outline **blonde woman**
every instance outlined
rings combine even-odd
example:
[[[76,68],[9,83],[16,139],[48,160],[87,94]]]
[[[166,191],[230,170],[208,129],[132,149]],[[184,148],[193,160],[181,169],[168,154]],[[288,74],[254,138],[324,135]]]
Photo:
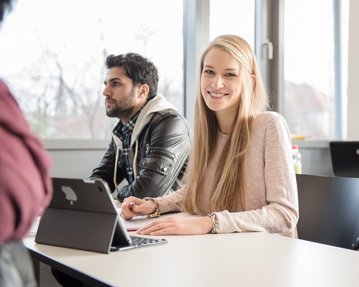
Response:
[[[296,181],[291,156],[291,140],[287,125],[283,117],[274,112],[266,112],[267,96],[252,49],[244,39],[234,35],[222,35],[212,41],[202,55],[200,65],[200,82],[197,95],[193,146],[184,186],[175,192],[164,197],[140,199],[132,196],[125,200],[122,206],[121,216],[126,219],[130,219],[137,215],[153,215],[173,211],[187,212],[198,216],[184,218],[171,216],[157,219],[137,232],[141,234],[157,235],[221,233],[260,231],[280,234],[293,237],[296,235],[296,226],[298,219],[298,203]]]

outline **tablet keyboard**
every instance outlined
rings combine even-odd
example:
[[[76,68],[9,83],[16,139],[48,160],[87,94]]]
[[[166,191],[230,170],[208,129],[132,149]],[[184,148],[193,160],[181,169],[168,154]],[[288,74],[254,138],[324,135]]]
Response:
[[[130,238],[131,240],[131,244],[127,245],[117,246],[112,246],[110,251],[116,251],[129,249],[141,247],[150,246],[165,243],[167,242],[167,240],[162,238],[145,237],[139,236],[132,236],[131,234]]]
[[[167,240],[162,238],[154,238],[135,236],[130,236],[132,243],[130,244],[134,247],[140,247],[144,246],[151,245],[159,244],[167,242]]]

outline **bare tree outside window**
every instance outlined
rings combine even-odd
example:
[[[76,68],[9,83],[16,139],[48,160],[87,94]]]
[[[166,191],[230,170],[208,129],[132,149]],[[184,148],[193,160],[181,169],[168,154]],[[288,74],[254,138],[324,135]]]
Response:
[[[164,0],[148,3],[144,0],[129,1],[71,1],[67,4],[59,0],[53,1],[30,0],[19,2],[9,21],[2,27],[8,46],[1,46],[0,66],[0,76],[9,82],[10,86],[18,97],[19,102],[34,130],[43,138],[68,139],[102,139],[110,137],[112,128],[117,120],[107,118],[104,107],[103,82],[105,75],[105,60],[108,54],[118,54],[130,52],[137,52],[151,59],[159,69],[160,78],[159,91],[163,95],[183,112],[182,55],[182,3],[170,4]],[[167,14],[163,15],[163,9],[167,9]],[[152,11],[149,18],[148,9]],[[138,5],[143,8],[139,12]]]
[[[334,47],[335,38],[334,19],[335,14],[333,1],[321,0],[314,1],[306,0],[286,1],[284,13],[285,17],[284,24],[285,31],[284,44],[284,114],[292,133],[311,140],[326,140],[336,138],[336,125],[339,121],[336,109],[336,97],[345,98],[347,93],[336,94],[335,90],[338,80],[335,76],[338,60]],[[341,21],[341,33],[344,37],[347,25],[345,16]],[[342,55],[347,55],[344,42],[340,43]],[[341,1],[343,10],[348,5],[347,1]],[[346,80],[343,75],[341,84],[346,87]],[[305,14],[305,20],[302,19]],[[345,57],[341,56],[344,61]]]

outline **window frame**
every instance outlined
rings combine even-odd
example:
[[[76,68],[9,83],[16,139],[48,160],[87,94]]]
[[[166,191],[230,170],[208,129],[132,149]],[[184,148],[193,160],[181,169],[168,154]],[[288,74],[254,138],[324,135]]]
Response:
[[[255,0],[255,45],[254,49],[257,56],[258,63],[262,73],[265,85],[270,92],[272,110],[282,113],[284,109],[284,58],[283,54],[284,18],[284,10],[285,0]],[[184,55],[183,59],[184,109],[184,114],[191,128],[193,127],[196,86],[198,81],[197,77],[197,73],[200,51],[209,42],[209,14],[210,0],[183,0],[183,43],[184,47],[183,51]],[[343,103],[342,96],[343,88],[341,75],[342,73],[341,49],[340,42],[342,38],[340,25],[341,9],[341,0],[332,0],[334,7],[334,26],[335,72],[335,135],[336,139],[344,139],[346,134],[343,119]],[[84,149],[89,148],[93,148],[94,140],[67,140],[44,139],[45,146],[50,149],[56,149],[60,147],[67,148],[76,148],[80,145]],[[266,54],[269,40],[273,47],[273,59],[267,59]],[[96,148],[103,148],[107,146],[107,140],[96,141]]]
[[[263,77],[265,85],[270,93],[272,110],[276,111],[282,114],[284,113],[285,90],[284,86],[284,10],[285,0],[256,0],[256,22],[257,26],[256,31],[256,42],[255,49],[258,61]],[[344,109],[343,98],[342,58],[341,42],[343,41],[341,33],[342,29],[341,24],[341,17],[342,13],[341,4],[341,0],[332,0],[333,9],[334,13],[333,17],[334,49],[334,78],[335,86],[334,90],[335,114],[334,122],[335,126],[334,131],[335,131],[334,138],[338,140],[343,140],[346,136],[346,127],[344,121],[343,107]],[[268,41],[272,43],[274,58],[269,60],[265,53],[265,46]]]

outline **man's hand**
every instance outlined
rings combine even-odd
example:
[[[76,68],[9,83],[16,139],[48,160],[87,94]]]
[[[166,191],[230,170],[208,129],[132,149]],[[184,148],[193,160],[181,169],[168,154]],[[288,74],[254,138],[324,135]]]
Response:
[[[124,200],[121,206],[121,214],[120,214],[124,219],[129,220],[136,216],[145,215],[151,214],[151,213],[155,212],[156,208],[156,204],[152,201],[151,200],[147,201],[144,200],[136,197],[130,196]]]

